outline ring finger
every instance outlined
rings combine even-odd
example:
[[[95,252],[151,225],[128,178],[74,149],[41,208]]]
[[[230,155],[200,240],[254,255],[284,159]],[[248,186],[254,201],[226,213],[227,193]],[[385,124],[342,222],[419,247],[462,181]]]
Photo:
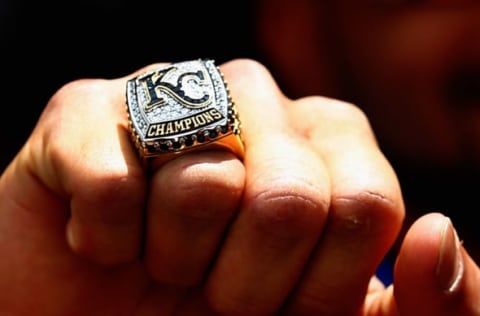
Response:
[[[149,158],[150,183],[147,208],[145,261],[151,275],[160,282],[183,287],[196,285],[200,283],[213,257],[227,225],[238,206],[244,187],[244,168],[237,155],[242,156],[243,147],[237,134],[237,121],[235,108],[229,100],[228,92],[221,83],[221,75],[210,61],[197,60],[167,65],[144,74],[129,82],[128,96],[130,113],[140,141],[136,143],[141,153]],[[217,148],[228,146],[233,152]],[[140,126],[148,126],[148,130],[142,130]],[[206,150],[195,151],[196,146]]]

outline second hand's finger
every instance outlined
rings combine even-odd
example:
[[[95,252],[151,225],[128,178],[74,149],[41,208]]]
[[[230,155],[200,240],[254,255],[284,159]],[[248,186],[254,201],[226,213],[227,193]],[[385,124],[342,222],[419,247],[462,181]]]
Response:
[[[404,240],[400,249],[395,269],[395,276],[394,295],[401,315],[433,315],[437,316],[450,315],[469,315],[476,316],[480,315],[480,270],[478,266],[472,259],[464,248],[450,219],[439,213],[432,212],[422,216],[414,222],[407,232]],[[385,296],[378,299],[389,299]],[[420,261],[418,254],[422,254]]]

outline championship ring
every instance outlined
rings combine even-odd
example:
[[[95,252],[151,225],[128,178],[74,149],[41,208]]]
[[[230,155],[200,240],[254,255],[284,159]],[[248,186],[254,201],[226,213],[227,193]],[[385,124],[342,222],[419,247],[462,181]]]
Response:
[[[216,66],[213,60],[198,59],[184,62],[173,63],[161,68],[140,75],[128,81],[126,88],[127,111],[133,143],[143,158],[154,157],[169,160],[180,154],[194,150],[205,149],[226,149],[231,151],[241,159],[243,158],[244,148],[240,133],[240,123],[237,112],[220,69]]]

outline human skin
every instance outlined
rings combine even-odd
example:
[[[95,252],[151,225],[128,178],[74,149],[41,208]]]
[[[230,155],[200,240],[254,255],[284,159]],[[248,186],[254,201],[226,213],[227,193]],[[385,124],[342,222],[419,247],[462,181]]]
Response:
[[[322,95],[354,103],[362,109],[369,119],[380,146],[399,176],[406,202],[408,226],[413,220],[431,210],[439,210],[453,219],[463,242],[478,263],[480,259],[480,249],[473,205],[477,204],[478,188],[474,185],[480,177],[480,8],[479,1],[463,0],[456,1],[444,0],[421,1],[399,0],[361,1],[347,0],[297,0],[261,0],[256,7],[255,30],[264,61],[274,74],[287,95],[294,97],[309,95]]]
[[[385,289],[372,275],[399,233],[405,215],[401,192],[395,173],[379,149],[366,116],[354,105],[321,97],[311,97],[293,100],[283,95],[266,69],[251,60],[235,60],[221,66],[240,114],[246,150],[243,162],[228,152],[208,151],[186,154],[163,165],[146,170],[130,142],[125,107],[125,82],[135,74],[114,80],[91,79],[75,81],[64,86],[51,98],[30,137],[0,178],[0,250],[5,260],[0,260],[0,314],[5,315],[227,315],[312,315],[396,315],[399,310],[406,315],[451,315],[461,311],[465,315],[479,315],[479,293],[474,291],[479,281],[479,270],[458,241],[450,222],[441,214],[433,213],[421,219],[411,228],[400,251],[395,273],[397,302],[391,287]],[[423,261],[412,260],[422,251]],[[160,66],[152,65],[137,73]],[[452,287],[453,280],[459,280],[458,286]]]

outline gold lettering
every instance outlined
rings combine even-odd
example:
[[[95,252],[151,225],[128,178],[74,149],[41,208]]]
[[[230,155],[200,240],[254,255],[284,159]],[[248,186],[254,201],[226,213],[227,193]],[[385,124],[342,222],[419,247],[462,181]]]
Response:
[[[200,114],[195,117],[196,119],[202,126],[206,124],[206,123],[202,115],[203,114]]]
[[[223,119],[223,115],[216,109],[213,108],[206,111],[186,118],[162,123],[158,123],[150,125],[147,130],[146,137],[156,137],[169,135],[190,130],[207,125],[220,120]]]
[[[155,136],[154,128],[157,126],[154,125],[150,125],[147,131],[147,135],[148,137],[152,137]]]
[[[185,128],[183,122],[184,124],[184,120],[179,120],[174,122],[175,128],[174,126],[176,132],[180,131],[183,131]]]
[[[173,125],[172,122],[168,122],[166,125],[166,129],[165,133],[169,135],[173,133],[174,133]]]
[[[165,124],[157,124],[157,127],[156,136],[160,136],[164,135],[165,131],[164,130]]]
[[[212,116],[209,112],[205,112],[200,115],[202,115],[204,120],[208,123],[213,122],[211,121],[215,121],[214,120]]]
[[[191,119],[193,123],[195,128],[199,126],[201,123],[198,122],[195,116],[192,116]]]
[[[191,127],[192,122],[190,118],[185,118],[187,119],[184,119],[185,126],[188,131],[189,129],[190,131]]]
[[[164,133],[164,124],[156,124],[156,131],[155,136],[162,136]]]
[[[159,124],[150,125],[147,131],[147,137],[156,137],[164,135],[164,128],[165,124],[163,123],[157,123]]]
[[[222,114],[220,112],[219,113],[217,109],[213,108],[209,110],[209,112],[213,117],[214,119],[219,120],[223,118]]]

